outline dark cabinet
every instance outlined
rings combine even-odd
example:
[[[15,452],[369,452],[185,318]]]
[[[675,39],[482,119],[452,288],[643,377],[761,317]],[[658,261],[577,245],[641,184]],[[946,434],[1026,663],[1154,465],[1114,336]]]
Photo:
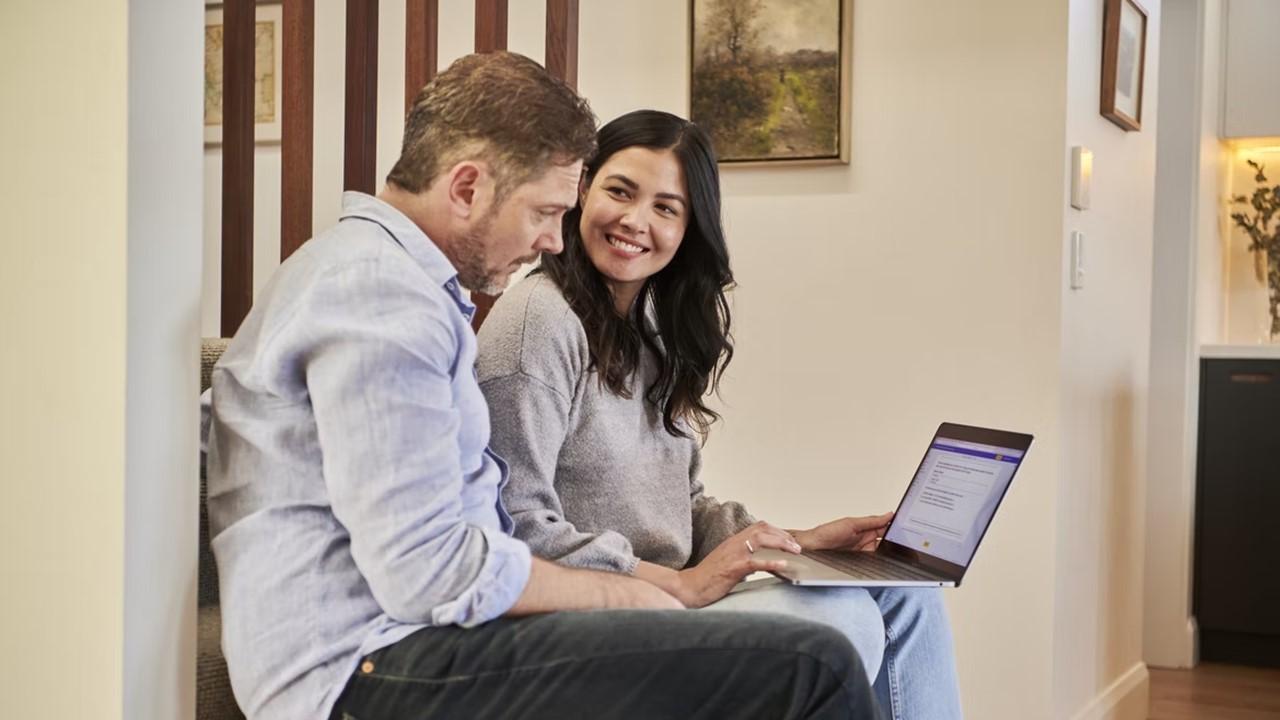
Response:
[[[1280,359],[1202,359],[1198,442],[1194,602],[1203,660],[1280,667]]]

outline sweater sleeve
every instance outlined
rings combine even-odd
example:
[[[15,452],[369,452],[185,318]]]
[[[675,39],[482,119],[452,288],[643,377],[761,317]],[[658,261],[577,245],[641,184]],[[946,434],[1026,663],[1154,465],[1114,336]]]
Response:
[[[533,293],[531,297],[516,291],[498,301],[479,334],[478,377],[491,414],[491,448],[508,463],[510,475],[501,497],[514,522],[514,535],[527,543],[536,556],[570,566],[631,574],[638,562],[629,539],[616,531],[586,532],[567,520],[556,485],[558,458],[569,431],[574,391],[588,364],[582,328],[569,323],[567,303],[548,304],[549,292]]]
[[[701,462],[701,452],[695,447],[690,466],[690,496],[692,512],[692,552],[689,562],[689,567],[698,564],[723,541],[752,524],[756,521],[742,504],[735,502],[721,502],[706,493],[700,478]]]

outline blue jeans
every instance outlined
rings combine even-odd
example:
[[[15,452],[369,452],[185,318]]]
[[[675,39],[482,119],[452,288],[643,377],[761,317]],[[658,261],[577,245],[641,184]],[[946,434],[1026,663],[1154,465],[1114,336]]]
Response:
[[[833,626],[848,638],[859,653],[880,705],[896,720],[957,720],[962,717],[950,628],[940,590],[919,588],[800,587],[763,581],[758,585],[735,592],[709,607],[716,610],[767,611],[815,620]]]
[[[554,613],[515,619],[501,618],[467,630],[454,626],[424,629],[364,658],[332,711],[333,720],[405,720],[409,718],[515,718],[524,720],[619,719],[652,720],[698,718],[709,720],[732,718],[875,720],[881,717],[862,666],[847,638],[827,625],[782,615],[621,610]]]

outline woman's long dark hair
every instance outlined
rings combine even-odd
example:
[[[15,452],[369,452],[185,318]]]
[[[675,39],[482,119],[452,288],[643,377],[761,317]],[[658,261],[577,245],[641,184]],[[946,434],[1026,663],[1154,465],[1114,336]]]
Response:
[[[705,396],[717,390],[722,373],[733,355],[729,307],[724,293],[734,285],[721,219],[721,207],[717,161],[709,136],[693,123],[665,112],[642,110],[626,114],[601,127],[598,136],[598,150],[584,167],[587,187],[612,154],[633,146],[672,151],[682,166],[689,197],[687,230],[675,256],[664,269],[647,279],[627,317],[619,315],[605,278],[594,266],[584,248],[580,230],[581,204],[564,215],[564,252],[558,256],[544,255],[540,268],[560,289],[585,328],[592,362],[602,385],[619,397],[631,397],[630,385],[644,347],[659,357],[660,372],[644,396],[662,411],[664,428],[673,436],[690,437],[680,424],[682,420],[703,439],[719,416],[704,403]],[[656,319],[656,329],[645,319],[650,306]]]

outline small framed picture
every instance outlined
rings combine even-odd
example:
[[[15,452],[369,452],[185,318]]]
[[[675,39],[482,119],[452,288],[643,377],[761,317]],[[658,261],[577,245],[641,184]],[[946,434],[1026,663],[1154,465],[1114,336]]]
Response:
[[[690,6],[690,118],[710,134],[722,164],[825,164],[849,162],[852,0],[691,0]]]
[[[254,90],[255,142],[262,143],[281,142],[282,90],[282,4],[256,4]],[[204,134],[205,145],[220,145],[222,141],[223,119],[223,7],[219,5],[206,5],[205,36]]]
[[[1136,0],[1105,0],[1104,12],[1101,93],[1101,115],[1127,131],[1139,131],[1141,127],[1147,26],[1147,12]]]

